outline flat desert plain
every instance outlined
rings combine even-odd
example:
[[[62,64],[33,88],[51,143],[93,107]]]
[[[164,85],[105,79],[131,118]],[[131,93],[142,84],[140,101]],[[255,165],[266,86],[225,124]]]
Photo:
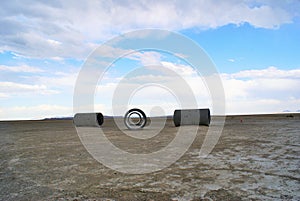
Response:
[[[184,155],[170,166],[160,171],[146,174],[124,174],[108,168],[95,160],[86,150],[82,144],[71,120],[17,121],[6,121],[0,122],[1,153],[0,158],[0,200],[91,200],[150,200],[240,200],[300,200],[300,114],[278,114],[270,115],[227,116],[222,134],[217,144],[211,153],[205,158],[199,158],[199,151],[208,129],[206,126],[200,126],[196,137],[192,145]],[[117,128],[111,119],[106,119],[102,128],[109,139],[121,149],[137,153],[144,153],[157,150],[167,145],[173,138],[178,129],[173,124],[171,119],[167,120],[167,124],[160,134],[148,140],[139,140],[130,138]]]

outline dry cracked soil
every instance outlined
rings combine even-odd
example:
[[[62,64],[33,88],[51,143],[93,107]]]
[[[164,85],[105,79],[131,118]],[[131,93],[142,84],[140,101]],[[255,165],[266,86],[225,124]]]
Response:
[[[117,201],[128,200],[132,201],[147,200],[231,200],[300,200],[300,114],[287,115],[283,114],[276,115],[227,116],[221,137],[211,153],[205,158],[199,158],[199,151],[209,127],[200,126],[194,141],[186,153],[178,160],[168,167],[162,170],[145,174],[125,174],[108,168],[94,159],[87,151],[82,144],[71,120],[17,121],[6,121],[0,122],[1,151],[0,158],[0,200],[76,200]],[[172,120],[168,119],[165,127],[160,134],[148,140],[138,140],[123,134],[114,123],[112,119],[106,119],[102,129],[106,135],[115,145],[121,149],[138,154],[158,150],[170,143],[179,128],[174,126]]]

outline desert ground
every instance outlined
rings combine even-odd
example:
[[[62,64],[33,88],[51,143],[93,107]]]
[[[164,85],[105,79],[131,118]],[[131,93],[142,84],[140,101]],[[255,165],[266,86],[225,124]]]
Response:
[[[277,114],[271,115],[227,116],[221,137],[212,152],[205,158],[199,158],[198,153],[207,131],[208,127],[200,126],[195,141],[186,153],[177,161],[170,166],[160,171],[146,174],[124,174],[108,168],[98,162],[90,155],[82,144],[71,120],[17,121],[6,121],[0,122],[1,151],[0,158],[0,200],[78,200],[98,200],[102,201],[137,200],[231,200],[300,200],[300,114]],[[172,120],[168,120],[165,128],[160,135],[146,142],[139,142],[121,134],[122,133],[114,124],[111,119],[106,119],[102,127],[110,140],[114,141],[115,145],[123,149],[137,153],[157,150],[169,143],[178,128],[174,126]]]

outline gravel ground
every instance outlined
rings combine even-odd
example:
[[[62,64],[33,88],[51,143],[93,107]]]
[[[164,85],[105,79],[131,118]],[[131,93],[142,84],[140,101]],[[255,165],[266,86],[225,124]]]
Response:
[[[206,158],[199,158],[199,150],[206,134],[208,127],[200,126],[195,141],[187,152],[177,161],[170,166],[160,171],[146,174],[125,174],[110,169],[98,162],[89,154],[81,143],[71,120],[20,121],[10,122],[0,122],[1,151],[0,158],[0,200],[91,200],[174,200],[292,200],[300,200],[300,114],[286,115],[233,116],[227,116],[222,135],[212,153]],[[129,152],[138,153],[145,153],[158,150],[165,146],[173,139],[177,129],[169,119],[166,126],[159,135],[147,140],[138,140],[121,134],[122,132],[113,124],[112,120],[106,119],[103,128],[108,137],[116,146]]]

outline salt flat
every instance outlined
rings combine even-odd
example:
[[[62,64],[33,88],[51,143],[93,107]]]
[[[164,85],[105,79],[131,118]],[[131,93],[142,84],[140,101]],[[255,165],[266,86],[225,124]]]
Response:
[[[81,143],[74,126],[70,120],[24,121],[0,122],[1,151],[0,158],[0,200],[300,200],[300,114],[289,116],[284,114],[276,115],[240,116],[227,116],[221,138],[211,154],[206,158],[199,158],[199,149],[202,144],[208,128],[204,126],[199,127],[196,139],[188,151],[177,161],[166,169],[152,173],[135,175],[121,173],[110,169],[93,159]],[[106,119],[102,129],[110,140],[119,148],[134,153],[146,153],[156,151],[167,145],[173,139],[178,127],[174,126],[172,121],[168,120],[166,126],[160,134],[148,140],[142,140],[131,138],[121,132],[114,124],[111,119]]]

